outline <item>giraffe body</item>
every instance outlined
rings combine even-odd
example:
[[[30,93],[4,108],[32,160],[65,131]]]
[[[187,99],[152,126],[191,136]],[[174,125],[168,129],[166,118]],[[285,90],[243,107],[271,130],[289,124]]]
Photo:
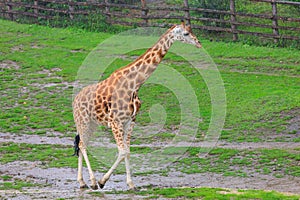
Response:
[[[156,44],[133,62],[122,68],[115,71],[106,79],[101,82],[87,86],[80,91],[73,101],[73,114],[76,128],[80,138],[79,144],[78,161],[78,179],[81,188],[87,187],[82,176],[82,163],[84,158],[88,168],[91,181],[91,185],[92,189],[98,189],[97,183],[90,165],[86,150],[90,136],[94,132],[96,127],[100,125],[106,126],[111,128],[118,147],[119,154],[117,159],[113,165],[98,183],[101,188],[103,187],[113,172],[121,161],[125,159],[125,163],[127,178],[127,183],[130,189],[134,188],[130,173],[129,157],[130,153],[130,138],[135,122],[136,116],[141,106],[141,102],[138,96],[138,91],[142,84],[149,78],[163,58],[174,41],[178,40],[183,42],[192,44],[198,47],[202,47],[197,39],[192,33],[190,28],[183,23],[180,25],[175,25],[168,30],[165,34],[163,34]]]

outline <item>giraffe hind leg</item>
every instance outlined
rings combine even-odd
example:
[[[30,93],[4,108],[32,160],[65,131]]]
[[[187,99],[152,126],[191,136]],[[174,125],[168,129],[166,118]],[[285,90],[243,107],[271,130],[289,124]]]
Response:
[[[125,153],[125,165],[126,169],[127,183],[129,187],[130,190],[136,190],[136,189],[133,182],[131,177],[130,162],[129,163],[130,155],[130,140],[131,136],[135,123],[133,121],[129,121],[129,122],[126,127],[125,125],[124,134],[125,132],[124,136],[123,141],[125,145],[126,150]]]
[[[94,190],[98,189],[98,186],[93,172],[88,158],[86,149],[84,148],[82,148],[81,151],[86,163],[89,173],[91,182],[91,186],[90,187]]]
[[[77,135],[75,136],[74,147],[74,152],[73,156],[77,155],[78,157],[78,174],[77,179],[80,185],[81,190],[83,188],[87,188],[87,186],[83,179],[82,171],[83,167],[83,156],[80,150],[79,145],[80,138],[79,135]]]
[[[77,135],[75,136],[74,147],[74,151],[75,151],[73,155],[77,155],[78,157],[78,177],[77,179],[80,185],[80,189],[87,188],[88,188],[87,184],[84,182],[82,173],[83,169],[83,154],[79,147],[80,137],[81,136]]]
[[[78,146],[79,152],[79,158],[81,159],[81,163],[82,161],[84,158],[89,173],[91,182],[91,186],[90,187],[94,190],[98,189],[98,186],[93,172],[88,158],[87,151],[87,145],[89,138],[90,133],[94,132],[93,131],[93,127],[92,124],[88,123],[85,123],[85,124],[81,126],[81,128],[79,132],[80,138]],[[79,163],[78,167],[82,172],[82,165],[83,164]],[[82,186],[82,184],[80,183],[81,185],[79,186]],[[81,158],[83,157],[83,159]],[[81,178],[80,176],[79,178]]]
[[[78,177],[77,179],[80,185],[81,190],[82,189],[84,188],[88,188],[88,187],[84,181],[83,179],[82,170],[83,162],[82,164],[83,160],[83,156],[80,150],[78,153]]]

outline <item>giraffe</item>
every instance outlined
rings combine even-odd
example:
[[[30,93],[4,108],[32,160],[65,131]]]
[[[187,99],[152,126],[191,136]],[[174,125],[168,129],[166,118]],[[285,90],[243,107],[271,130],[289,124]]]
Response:
[[[97,126],[102,125],[111,128],[118,148],[118,156],[115,162],[103,177],[97,182],[102,189],[105,184],[121,161],[125,160],[127,184],[130,189],[136,189],[131,178],[129,159],[130,155],[130,138],[135,124],[136,116],[141,106],[141,102],[138,96],[138,90],[154,71],[163,58],[175,40],[185,43],[191,44],[201,49],[201,44],[191,30],[190,25],[185,25],[184,21],[178,25],[174,25],[165,32],[155,44],[133,62],[115,71],[106,79],[98,83],[86,86],[75,97],[72,105],[74,120],[76,125],[77,133],[75,140],[75,152],[78,156],[78,181],[81,188],[88,188],[82,177],[83,160],[84,158],[89,172],[92,190],[99,189],[87,155],[87,147],[89,139]]]

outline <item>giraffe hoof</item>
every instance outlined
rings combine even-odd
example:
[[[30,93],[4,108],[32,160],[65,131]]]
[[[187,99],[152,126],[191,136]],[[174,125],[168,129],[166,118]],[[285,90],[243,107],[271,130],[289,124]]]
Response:
[[[99,183],[100,188],[103,189],[104,188],[104,184],[101,184]]]
[[[102,190],[104,187],[105,183],[102,183],[104,182],[100,180],[101,181],[98,181],[99,186]]]
[[[131,187],[130,189],[129,187],[129,191],[137,192],[139,190],[135,187]]]
[[[88,187],[85,183],[84,185],[80,185],[80,189],[84,189],[88,188]]]
[[[129,190],[132,191],[136,191],[135,185],[134,185],[132,181],[128,181],[127,183],[129,187]]]
[[[96,184],[94,185],[92,185],[90,186],[92,190],[97,190],[98,189],[98,185]]]

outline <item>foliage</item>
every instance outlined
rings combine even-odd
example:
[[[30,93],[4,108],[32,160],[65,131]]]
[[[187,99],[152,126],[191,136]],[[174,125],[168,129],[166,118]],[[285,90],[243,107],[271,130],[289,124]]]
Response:
[[[136,26],[137,22],[143,22],[143,19],[138,19],[133,16],[142,14],[139,9],[135,10],[127,9],[121,7],[111,8],[111,11],[128,15],[128,18],[126,17],[121,20],[125,23],[129,22],[133,23],[132,27],[127,26],[115,25],[110,24],[109,19],[118,19],[117,15],[108,17],[102,9],[97,9],[97,6],[85,5],[72,6],[72,10],[82,12],[82,14],[73,14],[68,11],[70,5],[66,4],[59,4],[51,2],[38,2],[47,9],[39,12],[43,12],[44,17],[36,18],[29,16],[18,17],[18,15],[14,15],[14,19],[18,22],[31,24],[36,23],[53,27],[73,27],[80,28],[91,31],[95,31],[116,33]],[[219,31],[213,27],[230,28],[230,23],[225,21],[230,19],[230,14],[206,12],[192,11],[189,13],[193,17],[200,17],[205,20],[192,20],[192,23],[198,26],[210,26],[213,30],[197,30],[196,32],[206,38],[217,40],[232,41],[232,34],[228,32]],[[255,35],[239,34],[239,40],[249,45],[266,46],[274,46],[300,48],[300,40],[279,39],[279,42],[274,44],[273,38],[259,37]],[[271,7],[270,3],[262,2],[255,2],[246,0],[235,1],[237,12],[267,15],[272,15]],[[278,14],[284,18],[278,20],[279,26],[288,27],[298,27],[299,23],[285,20],[285,17],[298,18],[300,11],[300,6],[287,5],[283,4],[278,4]],[[204,0],[189,0],[190,7],[202,8],[216,10],[229,11],[229,1],[219,0],[214,1]],[[237,16],[238,22],[245,22],[253,24],[272,25],[272,20],[253,17]],[[268,28],[244,25],[237,25],[237,29],[249,32],[267,33],[272,34],[272,28]],[[165,2],[149,2],[148,5],[153,4],[157,6],[164,4],[175,6],[183,6],[183,0],[169,0]],[[299,31],[287,30],[280,28],[280,35],[285,35],[298,36]],[[140,5],[140,1],[134,0],[123,0],[117,1],[109,1],[115,3]],[[34,10],[25,6],[21,6],[13,9],[24,12],[28,12],[32,14]],[[164,25],[165,20],[158,19],[149,21],[152,23]],[[151,11],[151,15],[164,15],[163,11]],[[169,19],[168,23],[178,23],[177,19]],[[32,4],[32,1],[25,0],[24,2]],[[57,9],[61,12],[54,12],[53,9]],[[183,15],[184,12],[179,12]]]
[[[191,1],[190,2],[190,6],[192,7],[208,9],[215,10],[219,10],[228,11],[229,9],[229,1],[219,0],[212,1],[210,0],[193,0]],[[196,13],[191,13],[191,15],[200,16],[198,17],[217,19],[224,20],[226,16],[227,15],[219,13],[201,12],[194,12]],[[229,25],[223,23],[217,22],[205,21],[204,24],[206,25],[220,27],[225,27]]]

